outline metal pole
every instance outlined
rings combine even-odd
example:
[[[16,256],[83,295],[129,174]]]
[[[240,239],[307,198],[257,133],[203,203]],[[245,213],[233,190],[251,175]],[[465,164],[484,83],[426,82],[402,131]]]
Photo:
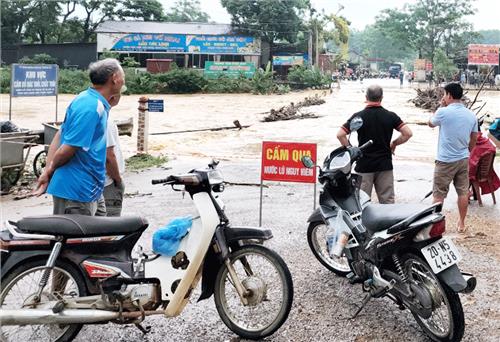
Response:
[[[9,97],[9,121],[11,121],[11,115],[12,99],[12,95],[10,92]],[[12,85],[11,86],[12,88]]]
[[[56,65],[56,84],[55,88],[56,94],[56,103],[55,118],[55,122],[58,122],[58,87],[59,71],[59,67],[60,66]]]
[[[16,64],[13,64],[11,67],[11,77],[9,99],[9,121],[11,121],[11,114],[12,100],[13,89],[14,71],[15,67],[16,69]]]
[[[56,102],[55,117],[55,122],[58,122],[58,93],[56,93]]]
[[[261,177],[260,188],[260,197],[259,214],[259,227],[262,227],[262,214],[263,196],[263,181]]]
[[[313,62],[312,49],[312,31],[310,31],[309,34],[308,48],[308,52],[309,56],[308,57],[309,61],[308,61],[310,66],[312,66]]]
[[[315,45],[315,65],[318,69],[319,67],[319,49],[318,45],[319,41],[318,34],[318,29],[317,22],[315,28],[316,28]]]

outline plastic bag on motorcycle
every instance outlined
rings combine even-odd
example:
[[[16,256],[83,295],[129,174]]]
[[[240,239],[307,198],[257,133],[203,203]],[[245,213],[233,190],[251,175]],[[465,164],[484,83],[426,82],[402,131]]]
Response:
[[[153,251],[156,253],[167,256],[174,256],[178,250],[180,242],[184,236],[188,234],[190,229],[192,225],[192,217],[188,216],[186,217],[182,217],[176,218],[171,221],[165,226],[158,229],[153,235]]]

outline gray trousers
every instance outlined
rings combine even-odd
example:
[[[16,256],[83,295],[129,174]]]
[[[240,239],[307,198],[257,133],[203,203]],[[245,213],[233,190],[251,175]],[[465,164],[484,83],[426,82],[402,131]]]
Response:
[[[124,191],[124,184],[123,182],[115,186],[115,183],[105,186],[103,194],[104,199],[105,203],[106,216],[120,216],[121,214],[123,201]]]
[[[105,216],[106,210],[104,204],[104,200],[102,196],[98,201],[90,202],[80,202],[66,199],[55,196],[53,196],[53,215],[72,214],[76,214],[92,216]],[[104,212],[104,215],[101,213]]]
[[[385,171],[369,173],[357,173],[362,176],[361,190],[365,191],[371,199],[372,190],[374,186],[378,199],[379,203],[384,204],[390,204],[395,202],[394,183],[393,170],[388,170],[390,171]]]

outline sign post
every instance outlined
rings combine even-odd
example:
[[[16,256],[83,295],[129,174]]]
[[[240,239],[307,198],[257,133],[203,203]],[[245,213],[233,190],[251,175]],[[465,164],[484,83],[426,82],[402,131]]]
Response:
[[[316,163],[317,148],[316,144],[308,143],[276,142],[272,142],[264,141],[262,145],[261,179],[260,190],[259,226],[262,226],[263,188],[263,180],[274,181],[289,182],[310,183],[314,184],[314,196],[313,207],[315,210],[316,204],[316,168],[306,168],[302,163],[301,158],[308,155]]]
[[[11,120],[12,110],[12,97],[25,97],[48,96],[56,96],[56,123],[58,120],[58,75],[59,67],[55,64],[12,64],[11,85],[10,89],[9,110],[9,120]]]

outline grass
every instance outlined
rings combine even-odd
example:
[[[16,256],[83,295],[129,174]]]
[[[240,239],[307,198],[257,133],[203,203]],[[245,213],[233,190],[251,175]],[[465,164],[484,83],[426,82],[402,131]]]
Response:
[[[126,168],[129,170],[140,170],[153,167],[158,167],[164,164],[168,161],[167,157],[161,155],[157,157],[152,156],[148,154],[136,154],[126,160]]]

